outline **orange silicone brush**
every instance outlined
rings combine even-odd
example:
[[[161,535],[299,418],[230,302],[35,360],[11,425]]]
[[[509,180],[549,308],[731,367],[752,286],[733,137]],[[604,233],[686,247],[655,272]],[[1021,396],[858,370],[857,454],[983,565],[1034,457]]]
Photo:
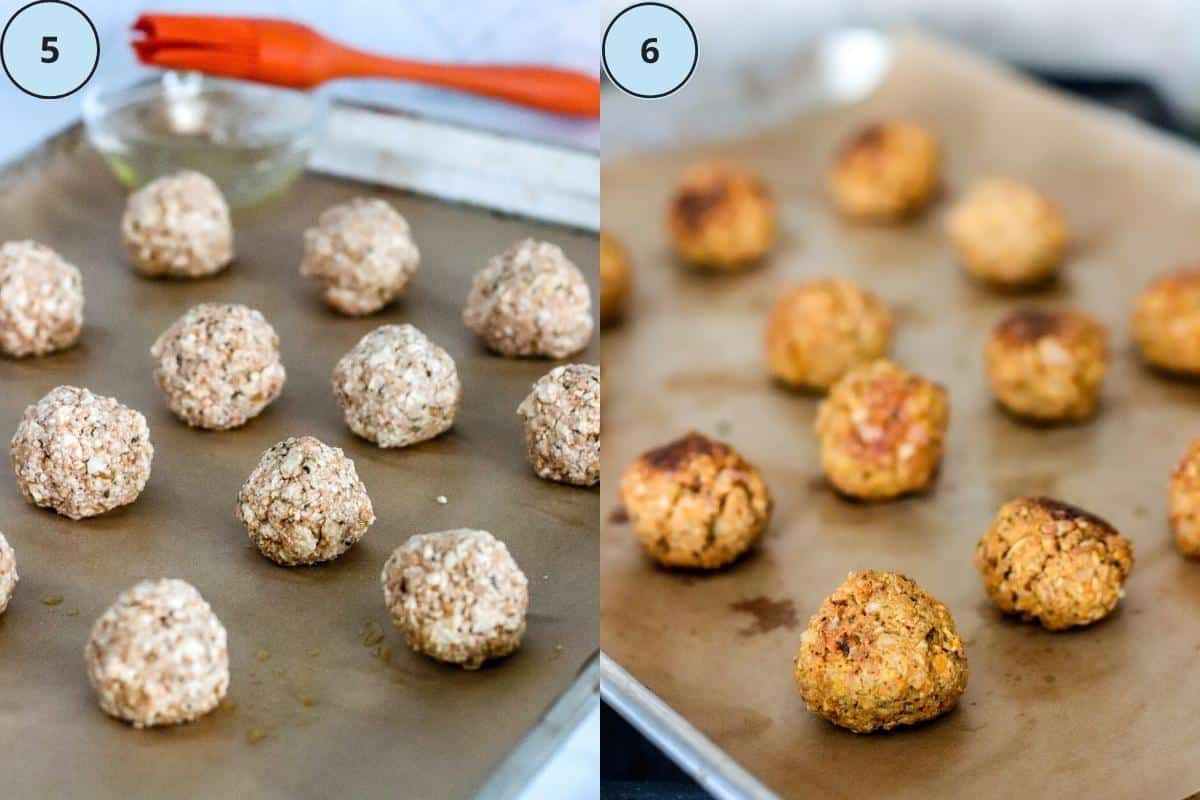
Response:
[[[565,70],[541,67],[488,65],[472,66],[446,65],[381,57],[341,45],[300,24],[277,20],[165,14],[143,14],[132,27],[140,36],[132,44],[142,64],[305,89],[339,78],[360,77],[392,78],[469,92],[551,112],[577,116],[598,117],[600,108],[599,82],[590,76]]]

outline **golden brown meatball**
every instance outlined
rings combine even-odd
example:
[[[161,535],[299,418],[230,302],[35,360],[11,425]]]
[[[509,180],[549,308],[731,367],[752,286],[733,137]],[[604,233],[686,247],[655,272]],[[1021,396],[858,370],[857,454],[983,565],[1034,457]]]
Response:
[[[914,580],[896,573],[870,571],[850,574],[846,581],[827,598],[805,629],[795,664],[795,678],[808,709],[835,724],[860,734],[919,723],[942,715],[954,707],[968,682],[968,666],[964,647],[947,607],[923,590]]]
[[[819,408],[816,424],[821,450],[821,463],[827,477],[837,490],[849,496],[865,499],[887,499],[926,488],[933,480],[940,462],[949,413],[945,388],[906,371],[886,360],[879,360],[848,372],[832,389]]]
[[[962,263],[969,272],[986,282],[1014,288],[1029,286],[1046,281],[1056,273],[1066,256],[1069,234],[1066,220],[1060,209],[1034,188],[1009,179],[991,178],[978,181],[947,215],[946,229]]]
[[[759,471],[730,446],[693,431],[678,440],[643,454],[627,468],[620,485],[621,498],[635,534],[649,556],[665,566],[713,569],[734,561],[757,541],[768,524],[773,502]]]
[[[890,347],[892,316],[882,301],[872,292],[840,278],[820,278],[789,289],[780,298],[768,316],[766,335],[766,357],[771,374],[786,384],[826,390],[852,368],[886,356]]]
[[[600,317],[602,325],[608,325],[621,317],[627,307],[632,287],[632,267],[626,249],[617,238],[601,229],[600,238]]]
[[[1067,503],[1043,497],[1012,500],[1000,509],[989,531],[979,540],[974,560],[990,597],[1004,613],[1018,615],[1025,621],[1037,620],[1046,630],[1057,631],[1090,624],[1108,616],[1124,594],[1123,585],[1134,564],[1133,545],[1103,519]]]
[[[720,163],[706,163],[693,166],[683,174],[669,206],[668,227],[675,249],[684,259],[698,267],[721,271],[733,271],[747,267],[765,256],[775,240],[775,205],[767,190],[756,176],[737,166]]]
[[[879,221],[894,221],[911,215],[925,207],[938,185],[940,169],[939,145],[935,136],[927,129],[915,123],[902,121],[890,121],[870,125],[845,142],[834,161],[829,179],[830,188],[839,210],[848,217]]]
[[[1043,421],[1078,420],[1093,414],[1107,369],[1107,331],[1104,325],[1086,313],[1075,311],[1045,311],[1034,309],[1021,309],[1007,316],[995,328],[986,346],[987,371],[994,394],[1006,408],[1017,415]]]
[[[1145,361],[1155,367],[1179,374],[1200,375],[1200,267],[1191,267],[1168,273],[1157,278],[1138,296],[1132,322],[1133,334]]]
[[[1190,443],[1183,457],[1174,471],[1169,482],[1169,504],[1171,525],[1177,546],[1183,554],[1191,557],[1200,556],[1200,437]]]

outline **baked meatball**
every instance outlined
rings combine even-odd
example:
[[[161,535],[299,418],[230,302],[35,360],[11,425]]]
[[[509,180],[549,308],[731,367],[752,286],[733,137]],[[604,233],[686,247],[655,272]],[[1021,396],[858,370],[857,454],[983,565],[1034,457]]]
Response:
[[[1107,368],[1107,332],[1105,326],[1086,313],[1075,311],[1046,311],[1035,309],[1021,309],[1007,316],[996,326],[987,343],[986,350],[987,371],[993,391],[1000,402],[1015,415],[1043,421],[1081,420],[1090,416],[1095,409]]]
[[[948,608],[903,574],[869,571],[853,574],[826,599],[806,627],[795,663],[795,678],[808,709],[836,725],[860,734],[928,721],[953,709],[968,682],[968,666],[964,647]]]
[[[1104,520],[1075,506],[1053,499],[1038,497],[1013,500],[1001,507],[990,529],[978,542],[974,560],[988,594],[1004,613],[1018,615],[1025,621],[1035,620],[1048,630],[1057,631],[1090,624],[1108,616],[1124,594],[1123,585],[1134,564],[1133,545]]]
[[[1183,375],[1200,375],[1200,266],[1176,270],[1158,277],[1140,294],[1136,302],[1132,323],[1133,334],[1145,361],[1156,368]]]
[[[1200,437],[1190,443],[1183,457],[1171,476],[1168,488],[1170,520],[1172,529],[1177,546],[1184,555],[1195,557],[1200,555]]]
[[[820,441],[822,468],[833,486],[844,495],[869,500],[887,499],[924,489],[932,482],[940,463],[949,415],[947,393],[943,387],[904,370],[887,360],[878,360],[848,372],[832,389],[819,408],[815,427]]]
[[[976,277],[993,284],[1017,288],[1045,282],[1055,275],[1065,258],[1068,246],[1069,234],[1066,220],[1059,208],[1034,188],[1009,179],[989,178],[977,182],[949,213],[946,219],[947,232],[964,267]]]
[[[616,321],[622,316],[627,308],[632,288],[632,268],[626,248],[611,234],[601,229],[600,238],[600,319],[603,326]]]
[[[846,280],[838,278],[820,278],[789,289],[779,299],[768,316],[766,332],[766,355],[769,369],[776,378],[790,386],[826,390],[851,369],[886,356],[889,350],[893,323],[891,313],[875,294]]]
[[[232,260],[234,253],[234,236],[229,208],[218,186],[208,177],[198,172],[185,170],[153,180],[129,196],[121,224],[123,239],[134,269],[147,277],[200,278],[220,273]]]
[[[680,439],[641,455],[626,470],[620,484],[620,495],[635,534],[648,555],[666,567],[714,569],[731,563],[756,543],[767,526],[774,503],[760,472],[730,446],[693,431]]]
[[[904,121],[885,121],[865,127],[846,142],[835,157],[829,178],[830,189],[838,209],[848,217],[877,221],[895,221],[911,215],[923,209],[934,194],[940,178],[940,158],[938,140],[929,130],[918,124]]]
[[[757,176],[735,165],[722,163],[704,163],[692,167],[683,174],[670,202],[668,214],[668,228],[675,250],[688,262],[697,267],[719,271],[735,271],[751,265],[764,257],[774,243],[776,232],[776,210],[774,202]]]
[[[33,241],[13,241],[0,245],[0,353],[19,358],[46,355],[72,346],[79,337],[83,319],[84,298],[80,271],[49,247]]]

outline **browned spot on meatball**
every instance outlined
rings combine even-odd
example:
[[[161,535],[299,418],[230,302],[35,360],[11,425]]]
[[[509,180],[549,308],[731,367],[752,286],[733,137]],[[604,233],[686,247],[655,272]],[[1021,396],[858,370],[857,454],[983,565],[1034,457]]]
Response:
[[[686,463],[694,456],[721,454],[726,448],[722,444],[696,431],[691,431],[679,439],[645,453],[642,457],[646,464],[654,468],[669,470],[678,468]]]
[[[1065,321],[1064,316],[1060,313],[1030,308],[1022,308],[1004,318],[998,325],[996,330],[998,335],[1016,343],[1024,343],[1035,342],[1043,337],[1055,335],[1062,332]]]
[[[1034,497],[1029,501],[1040,507],[1048,513],[1056,520],[1074,521],[1081,520],[1111,533],[1116,533],[1115,527],[1106,520],[1090,512],[1068,503],[1048,497]]]
[[[839,158],[846,158],[857,153],[881,148],[885,138],[885,126],[880,123],[874,123],[867,126],[851,137],[843,145],[839,154]]]
[[[689,188],[681,190],[677,195],[675,201],[676,211],[686,227],[692,230],[698,230],[711,211],[724,203],[729,192],[727,182],[722,181],[711,183],[702,187]]]

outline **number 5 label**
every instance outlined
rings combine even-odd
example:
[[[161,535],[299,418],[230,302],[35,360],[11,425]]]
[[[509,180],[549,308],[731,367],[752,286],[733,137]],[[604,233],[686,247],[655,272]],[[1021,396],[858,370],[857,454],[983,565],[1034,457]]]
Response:
[[[685,84],[694,71],[698,56],[698,45],[695,32],[688,21],[674,8],[659,2],[644,2],[627,7],[615,17],[605,31],[602,48],[603,67],[610,80],[626,93],[643,98],[655,98],[671,94]]]
[[[32,96],[43,99],[55,99],[68,96],[86,84],[95,71],[99,58],[99,40],[93,24],[81,10],[65,0],[36,0],[18,10],[7,22],[0,37],[0,61],[7,76],[19,89]]]

